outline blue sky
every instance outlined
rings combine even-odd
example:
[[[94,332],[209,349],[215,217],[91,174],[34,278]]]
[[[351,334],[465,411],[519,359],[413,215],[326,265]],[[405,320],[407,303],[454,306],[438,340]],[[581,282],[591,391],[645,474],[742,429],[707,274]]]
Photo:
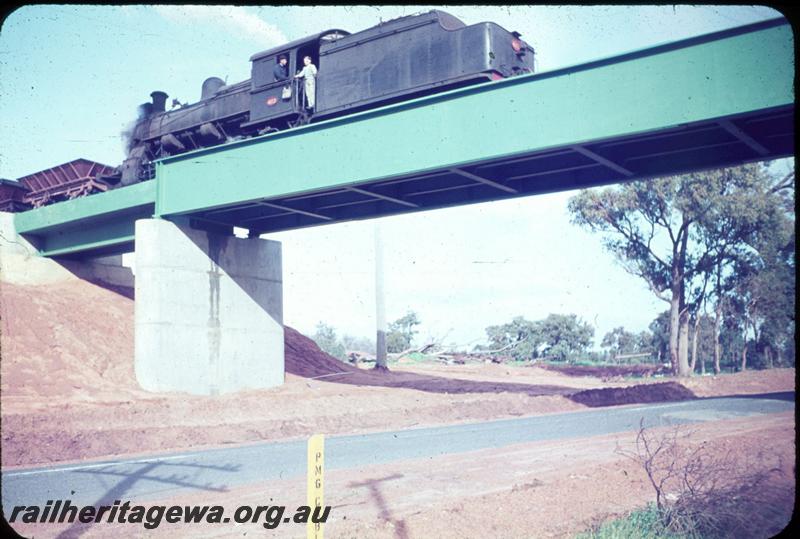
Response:
[[[234,83],[249,78],[249,57],[256,52],[333,26],[354,32],[394,17],[427,10],[426,6],[371,7],[97,6],[66,6],[25,6],[7,16],[0,31],[0,178],[15,178],[80,157],[116,166],[124,159],[121,133],[135,116],[135,109],[157,88],[184,102],[198,101],[202,80],[215,75]],[[570,225],[566,207],[571,192],[380,219],[386,251],[387,318],[391,321],[414,309],[422,321],[420,340],[428,336],[461,345],[483,340],[485,326],[506,322],[517,315],[536,320],[552,312],[575,313],[596,326],[595,342],[616,325],[640,331],[665,307],[638,280],[627,275],[602,248],[599,238]],[[542,71],[778,16],[770,7],[737,6],[447,6],[446,10],[470,24],[488,20],[520,33],[537,51],[537,70]],[[344,333],[367,336],[374,334],[373,232],[376,220],[327,226],[266,236],[283,242],[285,322],[308,334],[320,320]]]

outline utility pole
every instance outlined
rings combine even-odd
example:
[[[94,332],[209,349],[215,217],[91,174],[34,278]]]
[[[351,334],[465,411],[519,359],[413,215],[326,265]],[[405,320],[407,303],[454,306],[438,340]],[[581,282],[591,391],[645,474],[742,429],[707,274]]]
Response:
[[[380,222],[376,222],[374,227],[375,249],[375,286],[376,308],[377,333],[376,338],[376,364],[375,369],[382,370],[388,370],[387,364],[386,333],[387,328],[386,323],[385,305],[384,284],[383,251]]]

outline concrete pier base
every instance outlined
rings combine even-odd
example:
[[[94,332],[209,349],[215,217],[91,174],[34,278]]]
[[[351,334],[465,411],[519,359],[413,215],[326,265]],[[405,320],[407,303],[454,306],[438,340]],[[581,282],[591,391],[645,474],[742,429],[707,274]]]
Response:
[[[284,382],[284,348],[282,316],[282,268],[280,243],[256,238],[245,239],[192,229],[162,219],[143,219],[135,223],[135,373],[141,388],[151,391],[180,391],[202,395],[213,395],[251,388],[269,388]]]

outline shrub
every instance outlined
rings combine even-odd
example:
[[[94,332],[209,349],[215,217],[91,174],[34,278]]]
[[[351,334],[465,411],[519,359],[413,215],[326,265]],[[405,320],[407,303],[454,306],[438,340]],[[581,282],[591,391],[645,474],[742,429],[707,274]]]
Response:
[[[641,422],[634,449],[617,449],[618,453],[627,457],[643,468],[655,494],[655,504],[649,511],[655,511],[660,531],[655,537],[669,537],[671,533],[681,537],[701,537],[705,539],[771,537],[783,530],[791,515],[794,496],[793,482],[787,481],[780,462],[763,450],[754,455],[742,455],[730,450],[716,453],[709,449],[705,442],[692,448],[687,439],[692,433],[681,432],[679,426],[661,434],[647,430]]]

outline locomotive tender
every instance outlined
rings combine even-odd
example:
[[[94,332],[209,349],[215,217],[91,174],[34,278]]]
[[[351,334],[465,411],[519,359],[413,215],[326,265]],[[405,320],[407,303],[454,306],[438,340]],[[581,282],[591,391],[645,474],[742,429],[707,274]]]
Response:
[[[151,93],[152,101],[140,106],[140,115],[129,140],[127,157],[116,173],[122,186],[152,178],[151,162],[158,158],[296,126],[383,105],[482,82],[534,72],[534,50],[515,32],[509,32],[495,23],[485,22],[468,26],[455,17],[442,11],[431,12],[394,19],[354,34],[338,29],[331,29],[252,55],[251,79],[228,85],[213,76],[203,83],[200,102],[166,111],[167,94],[159,91]],[[314,110],[307,109],[302,81],[291,76],[301,69],[304,56],[310,56],[318,69]],[[287,57],[289,80],[275,80],[273,69],[281,56]]]

